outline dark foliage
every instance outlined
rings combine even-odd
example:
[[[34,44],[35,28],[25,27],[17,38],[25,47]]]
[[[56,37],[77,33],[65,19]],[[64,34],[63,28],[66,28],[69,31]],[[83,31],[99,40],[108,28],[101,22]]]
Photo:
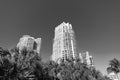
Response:
[[[0,80],[109,80],[108,78],[104,76],[98,71],[93,67],[89,67],[85,64],[81,63],[81,61],[79,59],[75,60],[70,59],[64,62],[62,60],[60,64],[58,64],[52,61],[49,61],[45,63],[41,61],[41,59],[38,53],[33,52],[35,51],[30,51],[30,52],[25,49],[22,51],[21,52],[16,48],[10,50],[6,50],[2,48],[0,48]]]
[[[108,74],[109,73],[113,71],[113,72],[118,73],[120,72],[120,61],[117,59],[115,58],[111,60],[110,59],[109,66],[107,69]]]

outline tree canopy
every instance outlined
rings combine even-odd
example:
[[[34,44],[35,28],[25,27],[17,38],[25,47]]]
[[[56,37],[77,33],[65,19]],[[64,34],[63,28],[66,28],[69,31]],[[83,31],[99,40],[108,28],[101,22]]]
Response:
[[[97,70],[93,67],[88,67],[86,64],[82,63],[81,62],[78,58],[78,60],[68,60],[59,64],[55,63],[55,62],[50,60],[46,62],[42,62],[41,58],[38,53],[37,53],[33,51],[28,51],[25,49],[24,48],[21,52],[16,48],[14,48],[10,50],[4,49],[1,46],[0,51],[0,80],[109,80],[108,78],[102,75],[100,71]]]

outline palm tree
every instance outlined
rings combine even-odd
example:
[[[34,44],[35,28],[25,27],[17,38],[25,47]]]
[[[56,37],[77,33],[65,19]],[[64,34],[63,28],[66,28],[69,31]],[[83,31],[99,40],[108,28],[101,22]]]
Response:
[[[1,48],[0,49],[0,72],[3,74],[0,74],[1,78],[0,76],[0,79],[5,80],[9,80],[7,79],[11,80],[14,80],[12,74],[14,66],[13,62],[11,60],[11,55],[9,51],[9,50]]]
[[[108,67],[110,71],[111,68],[111,72],[112,71],[116,73],[120,72],[120,61],[115,58],[111,60],[110,59],[109,65],[111,66]]]
[[[52,80],[57,80],[58,78],[57,79],[58,69],[58,64],[53,61],[48,61],[46,64],[46,66],[44,66],[44,69],[47,73],[48,77]]]
[[[32,77],[36,77],[35,76],[38,78],[37,74],[36,76],[36,71],[38,71],[38,67],[40,70],[39,66],[41,65],[39,63],[41,62],[41,58],[40,57],[36,52],[32,51],[28,51],[25,49],[23,49],[20,53],[19,49],[15,48],[13,49],[11,49],[11,56],[12,54],[11,60],[14,64],[14,68],[13,71],[17,73],[16,74],[17,79],[24,80],[22,79],[27,79]]]

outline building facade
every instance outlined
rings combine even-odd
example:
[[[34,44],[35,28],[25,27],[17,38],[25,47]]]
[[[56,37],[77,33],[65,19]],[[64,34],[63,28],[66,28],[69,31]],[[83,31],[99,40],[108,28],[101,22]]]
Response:
[[[90,54],[89,56],[89,52],[87,50],[86,52],[80,53],[79,54],[79,58],[81,59],[81,63],[84,63],[88,65],[89,66],[94,66],[93,59],[93,58]]]
[[[120,73],[110,72],[108,75],[108,77],[112,80],[120,80]]]
[[[77,55],[76,50],[76,44],[74,30],[73,32],[72,25],[71,24],[63,22],[64,23],[62,23],[55,28],[55,33],[53,41],[53,53],[51,57],[53,61],[58,62],[62,59],[62,60],[66,61],[64,60],[71,58],[75,58],[76,53]]]
[[[28,35],[24,35],[21,39],[20,37],[19,43],[17,44],[17,48],[18,48],[20,52],[25,48],[27,51],[34,51],[38,53],[40,53],[41,43],[41,38],[39,38],[35,39],[35,38]]]

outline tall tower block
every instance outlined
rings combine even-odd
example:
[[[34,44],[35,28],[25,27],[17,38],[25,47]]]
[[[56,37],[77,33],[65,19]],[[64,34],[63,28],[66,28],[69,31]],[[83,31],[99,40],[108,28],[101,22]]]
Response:
[[[52,57],[51,57],[53,61],[58,62],[62,59],[65,61],[67,59],[71,58],[75,58],[76,54],[77,54],[76,51],[76,44],[74,32],[72,28],[72,25],[68,23],[62,22],[64,23],[62,23],[55,28],[55,33],[53,41],[53,52]]]

